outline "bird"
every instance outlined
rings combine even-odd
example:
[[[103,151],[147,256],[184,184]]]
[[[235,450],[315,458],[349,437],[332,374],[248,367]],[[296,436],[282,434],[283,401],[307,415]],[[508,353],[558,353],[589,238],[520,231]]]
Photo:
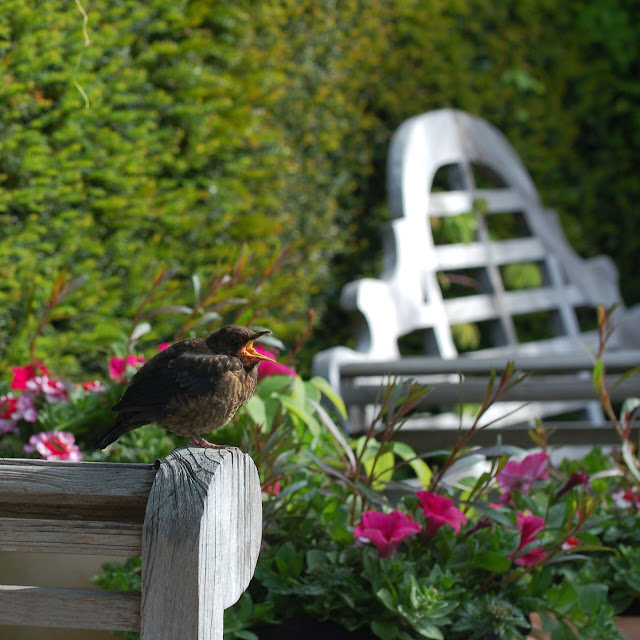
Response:
[[[112,407],[118,414],[114,425],[95,442],[95,449],[103,449],[126,433],[153,421],[176,435],[188,437],[193,443],[203,447],[218,449],[226,447],[209,442],[200,436],[227,424],[235,415],[238,409],[253,396],[257,383],[259,363],[264,360],[275,362],[274,359],[255,350],[252,343],[271,331],[254,331],[241,325],[226,325],[204,338],[189,338],[178,341],[148,360],[133,376],[120,401]]]

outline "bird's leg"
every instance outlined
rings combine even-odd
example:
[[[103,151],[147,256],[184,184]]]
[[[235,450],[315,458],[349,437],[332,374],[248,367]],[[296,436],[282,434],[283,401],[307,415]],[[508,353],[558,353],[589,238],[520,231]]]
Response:
[[[197,435],[190,435],[189,438],[193,443],[205,448],[220,449],[225,449],[230,447],[223,445],[218,445],[210,442]]]

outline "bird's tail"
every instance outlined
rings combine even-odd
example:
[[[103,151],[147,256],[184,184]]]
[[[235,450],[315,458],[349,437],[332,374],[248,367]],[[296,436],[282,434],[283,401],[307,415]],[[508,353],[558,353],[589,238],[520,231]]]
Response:
[[[117,440],[118,438],[141,425],[138,424],[131,424],[131,421],[123,419],[123,414],[119,414],[114,426],[109,429],[95,442],[94,447],[96,449],[103,449]]]

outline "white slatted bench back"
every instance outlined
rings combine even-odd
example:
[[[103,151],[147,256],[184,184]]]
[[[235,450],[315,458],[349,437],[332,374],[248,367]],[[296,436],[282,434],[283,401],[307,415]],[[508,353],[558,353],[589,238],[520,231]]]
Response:
[[[531,178],[511,145],[495,127],[472,115],[452,109],[442,109],[411,118],[401,125],[390,144],[387,173],[391,221],[383,231],[384,271],[379,279],[366,278],[347,284],[342,292],[341,305],[352,314],[356,327],[356,350],[336,347],[320,353],[314,358],[314,373],[328,378],[338,389],[344,383],[339,367],[352,362],[394,362],[405,356],[398,343],[407,335],[417,333],[421,341],[420,351],[409,355],[454,359],[459,355],[454,336],[455,326],[467,323],[481,327],[484,345],[479,349],[464,354],[465,358],[496,357],[507,359],[554,354],[583,354],[598,343],[596,331],[582,332],[577,311],[591,307],[594,321],[596,304],[622,306],[614,264],[606,255],[584,261],[570,248],[555,214],[544,210]],[[519,422],[584,408],[590,421],[603,421],[597,402],[531,404],[514,422]],[[438,228],[455,216],[471,217],[476,228],[468,241],[442,242],[437,236]],[[505,282],[504,272],[517,264],[537,271],[539,283],[520,290]],[[544,335],[533,339],[518,329],[523,318],[546,323]],[[473,287],[455,289],[445,284],[454,280],[473,283]],[[458,420],[453,416],[445,421],[449,426]],[[438,426],[434,418],[423,427]]]
[[[141,631],[141,640],[219,640],[223,637],[222,612],[238,599],[251,580],[259,553],[262,523],[260,483],[252,459],[235,448],[221,451],[191,447],[174,451],[158,468],[151,465],[96,463],[74,463],[0,459],[0,550],[126,556],[142,555],[142,592],[105,591],[86,589],[45,588],[28,585],[0,585],[0,624],[126,631]]]

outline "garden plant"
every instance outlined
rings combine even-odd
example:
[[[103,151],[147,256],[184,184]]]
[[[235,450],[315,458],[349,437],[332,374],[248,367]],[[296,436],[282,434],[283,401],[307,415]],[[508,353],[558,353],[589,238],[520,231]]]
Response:
[[[427,389],[393,380],[381,391],[379,410],[365,434],[353,440],[337,425],[345,415],[344,403],[324,379],[303,380],[284,360],[283,344],[275,340],[264,346],[282,362],[261,364],[257,392],[228,427],[215,432],[216,443],[239,446],[253,457],[262,479],[264,516],[263,547],[254,579],[238,603],[225,613],[225,635],[230,638],[265,638],[282,624],[326,623],[353,633],[373,634],[383,640],[423,638],[488,640],[526,637],[531,628],[530,614],[534,613],[554,638],[618,638],[613,616],[637,606],[640,593],[640,534],[637,522],[640,505],[636,455],[628,436],[638,401],[629,401],[615,418],[622,440],[619,454],[594,450],[581,460],[550,464],[548,436],[541,425],[535,435],[539,447],[533,452],[506,446],[481,449],[472,444],[487,408],[522,378],[511,366],[492,382],[472,428],[460,434],[454,449],[417,454],[397,437],[398,431]],[[101,453],[87,447],[101,426],[113,420],[110,408],[120,396],[129,376],[149,356],[167,344],[156,337],[151,321],[161,313],[173,317],[177,336],[194,334],[223,319],[221,314],[204,303],[196,314],[157,307],[162,287],[172,286],[169,274],[162,270],[142,296],[129,332],[103,356],[102,373],[72,382],[38,359],[37,332],[32,341],[33,360],[14,366],[0,391],[0,450],[2,454],[64,460],[150,461],[187,442],[152,425],[133,431]],[[95,581],[107,588],[140,588],[140,559],[135,557],[124,565],[109,563]],[[58,282],[37,326],[42,332],[70,289],[70,283]],[[597,366],[593,376],[606,407],[606,372]],[[198,299],[204,295],[198,282],[195,287]],[[606,338],[606,313],[600,320]],[[186,327],[174,319],[188,316]]]

